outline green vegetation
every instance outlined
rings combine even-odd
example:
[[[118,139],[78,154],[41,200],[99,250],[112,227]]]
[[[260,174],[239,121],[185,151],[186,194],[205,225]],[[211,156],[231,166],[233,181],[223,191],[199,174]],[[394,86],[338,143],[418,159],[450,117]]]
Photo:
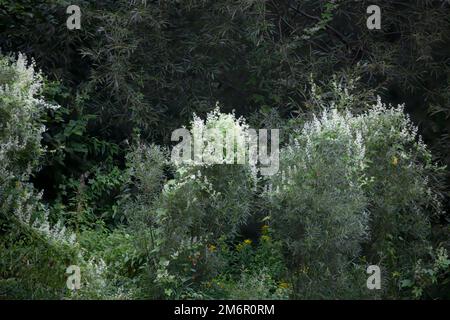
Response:
[[[76,1],[83,11],[82,30],[68,30],[65,25],[69,1],[2,1],[0,11],[0,299],[450,299],[450,239],[448,183],[450,177],[449,104],[450,4],[445,1],[312,1],[213,0],[165,1]],[[261,175],[252,164],[179,163],[171,161],[172,131],[184,127],[193,134],[206,129],[217,129],[221,135],[229,129],[247,136],[250,128],[280,129],[279,172],[270,176]],[[366,8],[373,3],[382,7],[382,30],[368,30]],[[381,290],[371,290],[366,287],[368,265],[378,265],[381,270]],[[80,268],[81,286],[77,291],[68,289],[66,269],[73,264]]]

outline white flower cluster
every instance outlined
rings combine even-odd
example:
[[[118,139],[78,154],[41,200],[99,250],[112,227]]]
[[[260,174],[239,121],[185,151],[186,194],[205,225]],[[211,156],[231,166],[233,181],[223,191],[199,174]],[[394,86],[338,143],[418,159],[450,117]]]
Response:
[[[31,228],[51,241],[73,244],[75,238],[59,221],[56,225],[51,226],[48,219],[48,210],[40,205],[41,195],[36,193],[27,181],[31,172],[37,164],[38,159],[43,150],[40,143],[42,134],[45,129],[40,120],[42,113],[48,108],[58,108],[44,102],[40,95],[40,91],[42,87],[42,77],[40,73],[35,71],[35,62],[28,63],[25,55],[19,54],[16,61],[4,57],[0,58],[0,115],[0,161],[1,165],[0,172],[0,209],[3,214],[12,214],[23,225]],[[36,212],[42,212],[41,216]]]
[[[375,232],[386,232],[382,230],[369,230],[369,219],[409,219],[413,216],[416,220],[416,232],[426,234],[427,220],[431,212],[439,212],[441,207],[440,194],[434,191],[433,178],[440,168],[432,162],[432,156],[418,134],[418,130],[404,112],[404,106],[391,107],[384,105],[379,98],[377,103],[369,110],[359,115],[353,115],[349,112],[328,108],[308,122],[291,137],[291,143],[281,151],[280,160],[281,171],[270,179],[270,183],[265,189],[265,194],[273,206],[273,214],[286,225],[279,226],[290,238],[294,254],[304,255],[311,254],[311,262],[319,255],[318,250],[325,249],[321,253],[326,261],[332,252],[339,252],[351,258],[359,252],[359,243]],[[319,242],[323,239],[329,239],[327,247],[320,248],[314,244]],[[403,212],[408,212],[410,216],[403,216]],[[303,230],[298,233],[291,230]]]
[[[218,104],[212,112],[207,114],[206,120],[202,119],[195,114],[191,126],[191,133],[193,138],[194,148],[194,158],[191,164],[196,165],[207,166],[211,164],[227,164],[238,163],[243,164],[245,159],[249,134],[248,132],[249,128],[243,117],[236,118],[235,113],[227,114],[221,113]],[[225,148],[226,155],[222,154]]]
[[[275,188],[270,184],[264,188],[269,193],[278,193],[283,190],[287,190],[289,186],[295,183],[300,170],[304,172],[309,170],[324,159],[324,154],[331,154],[330,158],[334,156],[337,162],[344,157],[348,163],[340,168],[348,168],[341,173],[346,176],[353,175],[354,170],[362,171],[365,166],[365,148],[362,131],[355,128],[355,122],[357,118],[353,116],[350,112],[341,112],[336,109],[325,109],[318,117],[314,115],[312,120],[306,123],[302,129],[297,131],[291,140],[290,144],[281,151],[281,169],[275,180],[280,182],[275,184]],[[352,184],[352,178],[348,180]]]

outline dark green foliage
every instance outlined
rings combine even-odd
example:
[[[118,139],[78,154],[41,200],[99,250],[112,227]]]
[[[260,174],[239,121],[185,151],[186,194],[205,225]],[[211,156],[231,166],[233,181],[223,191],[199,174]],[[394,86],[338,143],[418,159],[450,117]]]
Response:
[[[237,0],[97,1],[0,0],[0,210],[0,298],[296,298],[447,298],[449,290],[448,170],[438,164],[450,164],[449,102],[450,4],[443,0],[315,0],[289,1]],[[189,124],[194,112],[203,119],[219,101],[223,114],[243,115],[254,128],[281,128],[282,155],[279,174],[269,179],[256,175],[250,166],[179,166],[168,161],[171,131]],[[379,264],[383,271],[383,291],[374,293],[365,289],[367,264]],[[83,273],[83,289],[74,293],[65,289],[65,267],[78,263]],[[385,103],[403,104],[428,147],[418,140],[416,133],[400,110],[368,111],[379,96]],[[82,9],[82,30],[66,29],[66,8],[75,3]],[[367,30],[367,8],[374,3],[382,9],[382,30]],[[324,109],[334,109],[337,126],[311,128],[315,116],[320,118]],[[36,60],[36,67],[27,67],[19,51]],[[281,193],[264,192],[267,183],[280,187]],[[285,188],[288,170],[292,184]],[[18,90],[3,90],[5,84]],[[42,69],[45,78],[33,70]]]

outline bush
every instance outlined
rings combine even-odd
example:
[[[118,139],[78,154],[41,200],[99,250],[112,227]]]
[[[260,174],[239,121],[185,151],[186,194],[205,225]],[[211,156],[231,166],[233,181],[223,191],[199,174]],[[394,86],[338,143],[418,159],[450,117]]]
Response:
[[[132,298],[232,298],[252,299],[283,298],[330,298],[427,297],[442,296],[436,283],[446,284],[450,264],[443,244],[433,249],[431,221],[441,215],[441,196],[437,187],[441,182],[441,172],[402,107],[388,108],[380,102],[365,113],[354,115],[345,110],[353,101],[350,94],[340,94],[340,104],[329,104],[320,115],[304,122],[301,130],[296,130],[280,155],[280,170],[275,176],[260,178],[254,164],[228,164],[215,153],[217,138],[225,138],[230,131],[239,139],[225,152],[243,152],[248,160],[247,145],[250,131],[244,119],[214,109],[204,120],[194,115],[190,130],[194,140],[202,145],[206,153],[205,161],[169,161],[167,149],[154,145],[137,142],[127,155],[127,171],[113,165],[111,173],[99,165],[85,188],[84,181],[68,183],[77,193],[72,205],[76,210],[76,221],[62,219],[68,216],[63,205],[49,210],[30,181],[40,162],[44,149],[41,144],[45,111],[51,107],[41,96],[42,77],[20,54],[18,58],[0,57],[0,175],[0,296],[11,298],[127,299]],[[377,264],[383,269],[381,293],[366,290],[366,268],[368,264]],[[65,269],[74,264],[81,267],[83,289],[71,292],[66,287]],[[124,188],[117,205],[96,204],[107,192]],[[255,222],[264,228],[251,239],[242,238],[242,231]],[[95,212],[92,216],[81,222],[78,212]],[[216,129],[216,136],[203,135],[207,129]],[[108,216],[99,221],[94,217],[101,212]],[[78,237],[67,227],[75,223]],[[291,128],[302,121],[292,121],[285,128]],[[264,181],[269,183],[262,193]]]
[[[0,284],[0,293],[9,297],[24,298],[55,297],[60,296],[64,290],[63,273],[67,262],[73,252],[71,245],[74,239],[71,233],[66,231],[61,223],[51,226],[48,217],[48,212],[39,201],[41,196],[34,191],[33,187],[28,181],[31,174],[37,167],[42,150],[40,143],[41,133],[45,130],[39,118],[49,106],[41,99],[40,92],[42,81],[41,75],[35,71],[33,62],[28,65],[25,57],[19,54],[17,59],[0,56],[0,161],[2,165],[0,169],[0,238],[1,253],[0,260],[0,272],[2,280]],[[44,273],[43,270],[52,270]]]
[[[41,137],[44,127],[40,121],[40,118],[46,109],[47,105],[40,99],[39,92],[42,82],[42,78],[40,74],[35,72],[33,62],[28,67],[26,58],[20,53],[17,60],[7,57],[0,57],[0,130],[2,173],[2,182],[14,176],[19,179],[27,178],[31,171],[37,164],[42,151],[40,143]]]
[[[426,259],[431,245],[431,220],[439,216],[442,212],[441,203],[442,197],[439,191],[443,169],[434,163],[430,152],[417,133],[417,129],[405,114],[402,106],[395,108],[388,108],[378,101],[377,105],[370,111],[356,118],[354,126],[356,130],[361,130],[366,151],[366,158],[367,166],[365,170],[366,175],[370,182],[365,185],[365,193],[369,200],[368,207],[370,211],[370,241],[365,244],[365,253],[368,260],[383,267],[387,285],[386,292],[387,296],[392,297],[398,296],[399,283],[400,279],[405,272],[411,272],[419,259]]]
[[[104,297],[108,294],[115,296],[114,287],[110,292],[103,294],[105,287],[103,276],[102,260],[97,258],[85,259],[83,252],[76,242],[75,234],[65,227],[63,221],[52,222],[48,209],[41,200],[42,194],[37,192],[29,181],[33,172],[38,168],[40,157],[44,150],[41,145],[41,135],[45,130],[42,119],[44,113],[50,106],[41,97],[42,76],[34,70],[34,63],[28,64],[26,58],[19,54],[17,59],[0,56],[0,160],[2,164],[0,174],[0,297],[23,299],[36,299],[49,298],[60,299],[66,297]],[[75,293],[69,292],[66,286],[66,268],[71,265],[79,265],[82,273],[82,289]]]
[[[299,279],[295,291],[298,297],[318,297],[322,298],[363,297],[370,293],[360,289],[365,286],[364,269],[365,264],[377,264],[383,269],[383,294],[387,297],[392,297],[399,287],[398,281],[403,270],[413,270],[415,263],[426,255],[431,233],[430,222],[431,215],[440,213],[440,197],[436,187],[441,169],[433,163],[430,153],[417,135],[417,131],[401,108],[388,108],[380,102],[366,113],[355,116],[345,111],[339,112],[335,109],[325,110],[320,118],[315,118],[294,135],[290,144],[281,151],[281,172],[272,178],[268,194],[271,207],[271,214],[278,237],[284,241],[288,253],[292,256],[291,273]]]
[[[251,168],[245,165],[227,165],[206,163],[178,162],[171,164],[174,178],[166,182],[162,188],[165,167],[170,172],[164,151],[156,146],[138,145],[128,158],[132,185],[135,189],[132,201],[125,201],[128,219],[141,232],[145,250],[152,253],[148,256],[149,265],[157,274],[155,281],[163,283],[164,291],[171,297],[179,293],[179,283],[173,283],[175,279],[184,283],[181,287],[185,288],[193,282],[198,283],[205,277],[211,277],[215,272],[206,250],[206,243],[215,243],[221,236],[232,240],[249,217],[255,184]],[[191,132],[194,136],[205,128],[217,128],[222,135],[228,128],[241,133],[246,130],[246,125],[240,120],[231,115],[222,114],[216,110],[209,114],[206,123],[196,117],[192,123]],[[202,140],[206,147],[209,143]]]
[[[248,127],[243,119],[236,119],[234,114],[223,114],[216,108],[213,112],[208,113],[206,122],[195,116],[191,124],[191,133],[194,140],[198,139],[204,147],[204,162],[200,163],[196,161],[184,161],[175,164],[176,168],[175,178],[166,184],[162,199],[163,207],[169,216],[178,212],[182,217],[173,216],[169,220],[179,225],[178,221],[183,221],[184,231],[175,233],[184,234],[189,233],[191,237],[211,234],[213,240],[224,235],[231,238],[235,236],[240,227],[246,222],[251,212],[251,206],[256,183],[254,168],[247,164],[225,164],[226,153],[224,151],[224,158],[215,159],[216,154],[209,149],[214,143],[214,139],[226,137],[226,133],[232,132],[235,138],[245,142],[246,140]],[[243,145],[236,140],[232,146],[234,152],[245,152]],[[217,129],[217,137],[211,137],[204,134],[207,129]]]
[[[323,112],[322,116],[306,124],[293,139],[292,143],[281,151],[279,173],[271,179],[269,195],[271,207],[271,215],[277,235],[283,240],[291,257],[291,267],[294,272],[314,269],[313,286],[307,287],[305,281],[299,282],[296,289],[300,297],[322,297],[323,292],[327,287],[320,282],[333,285],[335,279],[345,275],[361,251],[360,243],[367,237],[368,223],[367,200],[363,191],[363,186],[366,181],[364,173],[365,163],[365,151],[361,135],[355,132],[349,123],[351,114],[341,114],[334,110]]]

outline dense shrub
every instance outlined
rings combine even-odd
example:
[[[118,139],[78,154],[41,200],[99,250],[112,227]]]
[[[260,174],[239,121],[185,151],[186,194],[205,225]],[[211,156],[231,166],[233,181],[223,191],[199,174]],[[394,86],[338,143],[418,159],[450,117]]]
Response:
[[[377,105],[370,111],[355,119],[355,130],[361,130],[366,152],[367,166],[365,172],[370,182],[365,185],[365,192],[369,200],[368,207],[370,211],[370,240],[365,246],[368,261],[380,263],[384,268],[384,277],[389,282],[384,285],[389,288],[387,294],[392,297],[396,297],[400,279],[413,270],[416,262],[421,259],[425,259],[431,246],[431,221],[439,217],[442,213],[442,197],[440,190],[442,184],[443,168],[434,163],[430,152],[417,133],[417,129],[406,115],[402,106],[395,108],[388,108],[379,101]]]
[[[37,192],[29,181],[39,164],[40,157],[44,151],[41,145],[41,135],[45,129],[42,118],[47,108],[55,108],[44,101],[41,96],[42,76],[35,70],[34,63],[28,63],[23,54],[16,58],[0,56],[0,160],[2,164],[0,172],[0,296],[8,298],[20,298],[24,299],[35,298],[92,297],[105,297],[102,291],[105,287],[103,280],[102,267],[103,263],[101,259],[86,259],[76,240],[75,234],[65,226],[63,221],[49,216],[49,209],[41,200],[42,194]],[[73,295],[67,288],[65,270],[70,265],[77,265],[81,267],[83,289]],[[109,294],[114,297],[114,287]]]
[[[341,114],[334,110],[324,112],[321,116],[308,123],[304,127],[294,138],[291,145],[282,150],[280,160],[280,173],[272,179],[268,194],[272,205],[271,216],[278,234],[284,241],[290,255],[289,259],[295,272],[312,273],[298,281],[296,290],[300,297],[324,297],[324,290],[334,291],[337,296],[342,293],[335,286],[347,281],[346,287],[351,285],[350,279],[338,280],[338,278],[346,277],[361,250],[361,242],[368,236],[368,223],[367,200],[363,190],[365,159],[365,150],[361,134],[351,129],[351,114]]]
[[[29,67],[26,59],[23,55],[19,55],[17,60],[2,56],[0,62],[0,79],[1,89],[0,93],[1,103],[0,116],[1,124],[0,129],[2,165],[3,170],[10,172],[10,174],[2,174],[3,179],[13,174],[18,178],[27,177],[38,162],[39,157],[42,151],[40,146],[41,134],[43,131],[43,126],[39,120],[45,110],[46,106],[39,96],[39,92],[42,80],[40,74],[35,72],[33,63]]]
[[[444,171],[448,183],[449,171],[436,166],[430,151],[444,163],[450,164],[449,103],[450,1],[320,0],[278,1],[244,0],[134,1],[126,0],[76,1],[82,12],[82,30],[66,29],[68,0],[2,0],[0,7],[0,51],[7,54],[26,53],[47,76],[45,80],[25,58],[0,58],[0,296],[23,298],[304,298],[381,297],[447,298],[450,284],[448,213],[443,212],[441,189],[448,189],[440,174]],[[198,114],[191,125],[191,133],[207,128],[234,128],[246,136],[247,124],[233,115],[209,111],[216,100],[221,102],[224,113],[234,110],[256,128],[281,128],[283,149],[279,174],[271,179],[258,176],[253,166],[169,162],[167,149],[172,131],[187,123],[194,112]],[[379,264],[383,272],[381,293],[368,292],[365,287],[367,264]],[[67,292],[64,270],[70,263],[82,267],[82,290]],[[382,7],[382,29],[368,30],[366,8],[374,3]],[[377,94],[390,104],[406,103],[405,109],[374,106]],[[429,147],[421,141],[405,113],[410,114]],[[260,230],[262,224],[271,230],[269,235]],[[140,134],[139,144],[134,140],[133,131]],[[266,181],[273,186],[262,193]]]
[[[279,237],[283,239],[288,251],[293,275],[298,278],[296,293],[300,297],[324,297],[328,298],[367,295],[369,291],[360,290],[366,285],[362,275],[366,264],[379,264],[383,271],[383,294],[387,297],[395,296],[404,270],[413,270],[416,262],[426,256],[431,236],[430,220],[432,216],[440,214],[440,197],[436,183],[441,175],[441,168],[433,163],[431,155],[417,134],[417,130],[403,111],[402,107],[388,108],[380,102],[369,111],[356,116],[345,111],[325,110],[321,117],[306,123],[302,130],[293,135],[292,141],[281,153],[281,169],[279,174],[272,179],[268,194],[271,204],[271,215]]]
[[[202,277],[215,275],[214,264],[207,253],[206,244],[215,242],[222,237],[233,239],[250,214],[251,204],[255,182],[250,167],[245,165],[198,163],[192,161],[168,163],[166,153],[157,146],[138,145],[128,157],[132,184],[136,190],[129,201],[124,201],[129,221],[141,234],[145,249],[149,252],[148,258],[149,266],[156,274],[155,282],[159,282],[165,286],[165,293],[169,296],[179,296],[194,279],[198,284]],[[208,116],[206,122],[195,116],[190,133],[195,137],[199,137],[204,145],[209,145],[206,137],[196,135],[206,128],[217,128],[222,136],[228,128],[242,132],[246,130],[246,125],[232,115],[221,114],[217,109]],[[165,175],[164,168],[173,175],[173,179],[167,181],[162,185]]]
[[[233,237],[249,217],[255,188],[255,169],[249,164],[225,164],[226,152],[215,153],[213,144],[217,139],[226,138],[227,133],[231,133],[238,139],[242,139],[245,144],[248,127],[242,119],[236,119],[234,114],[222,114],[217,108],[213,112],[209,113],[206,122],[195,116],[191,124],[191,132],[193,141],[198,140],[200,144],[204,146],[202,162],[194,161],[182,161],[175,164],[175,178],[167,183],[163,194],[160,200],[162,204],[166,221],[165,226],[175,235],[188,235],[189,237],[212,236],[212,240],[222,236]],[[231,149],[235,152],[245,152],[245,145],[235,141]],[[209,129],[216,129],[216,137],[208,136],[205,132]],[[179,221],[185,222],[180,226]]]
[[[0,61],[0,161],[2,165],[0,171],[0,221],[1,243],[0,272],[3,279],[0,283],[2,295],[20,297],[51,297],[64,290],[62,279],[64,270],[63,266],[70,256],[70,246],[74,239],[61,223],[51,227],[48,217],[48,212],[39,202],[40,195],[36,193],[28,180],[32,172],[38,164],[39,158],[43,151],[40,144],[41,136],[44,128],[40,120],[43,113],[49,106],[39,97],[42,80],[41,75],[35,71],[33,63],[29,64],[23,55],[19,55],[17,59],[1,56]],[[56,273],[41,272],[45,265],[57,269]]]

